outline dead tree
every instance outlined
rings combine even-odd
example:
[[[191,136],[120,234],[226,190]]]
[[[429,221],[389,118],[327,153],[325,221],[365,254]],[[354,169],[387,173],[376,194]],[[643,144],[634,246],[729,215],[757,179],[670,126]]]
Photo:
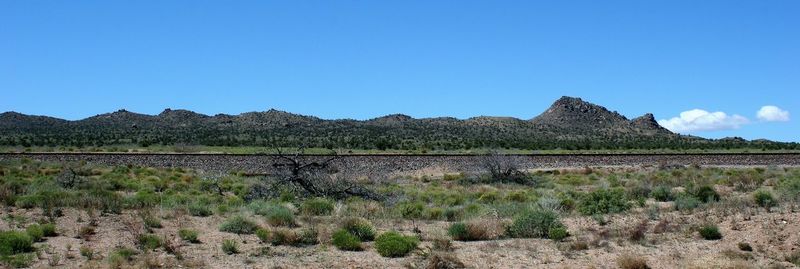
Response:
[[[516,183],[527,184],[526,174],[519,170],[515,161],[512,156],[502,154],[496,151],[490,151],[487,155],[483,156],[481,162],[482,167],[488,172],[491,180],[497,182],[512,182]]]
[[[266,186],[265,191],[271,196],[275,196],[277,190],[281,188],[290,188],[305,196],[318,197],[329,197],[335,199],[343,199],[354,196],[372,200],[382,200],[383,198],[378,194],[349,179],[341,178],[335,175],[337,171],[334,162],[340,158],[335,152],[329,156],[308,156],[304,154],[304,148],[302,147],[291,154],[287,154],[277,148],[272,160],[272,166],[276,172],[274,176],[276,180],[272,183],[272,187]]]

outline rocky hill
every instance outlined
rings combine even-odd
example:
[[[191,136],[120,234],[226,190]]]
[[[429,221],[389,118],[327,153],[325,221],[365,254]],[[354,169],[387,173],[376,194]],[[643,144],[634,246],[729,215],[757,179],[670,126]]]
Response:
[[[221,114],[210,116],[186,110],[167,109],[157,115],[148,115],[122,110],[75,121],[70,121],[44,116],[33,116],[12,112],[0,113],[0,145],[13,146],[76,146],[130,144],[145,146],[155,144],[217,145],[228,146],[292,146],[305,145],[311,147],[369,149],[394,149],[409,150],[442,149],[499,148],[538,149],[690,148],[730,148],[741,147],[792,148],[798,145],[766,141],[712,140],[675,134],[659,125],[651,113],[631,120],[618,113],[574,97],[562,97],[540,115],[529,120],[506,117],[481,116],[462,120],[449,117],[416,119],[406,115],[395,114],[362,121],[345,119],[328,120],[271,109],[264,112],[250,112],[234,115]]]

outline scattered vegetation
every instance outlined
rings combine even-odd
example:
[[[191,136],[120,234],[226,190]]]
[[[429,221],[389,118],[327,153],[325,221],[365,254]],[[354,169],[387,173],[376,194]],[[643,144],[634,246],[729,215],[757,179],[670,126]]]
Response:
[[[225,239],[227,240],[224,240],[221,247],[223,252],[228,255],[236,254],[239,253],[238,244],[236,241],[229,239]]]
[[[343,229],[340,229],[333,234],[332,239],[332,244],[341,250],[350,251],[360,251],[364,249],[361,244],[361,240],[356,236],[352,234],[347,230]]]
[[[558,214],[552,211],[538,210],[534,210],[523,213],[516,217],[508,229],[508,234],[510,237],[521,238],[547,238],[550,236],[551,230],[561,229],[565,229],[564,225],[560,222]],[[554,234],[558,235],[561,231],[554,231]]]
[[[196,230],[186,229],[181,229],[178,234],[181,239],[191,243],[200,243],[199,239],[198,238],[198,233]]]
[[[256,223],[250,220],[245,217],[237,215],[226,220],[220,225],[220,231],[238,234],[251,234],[259,227]]]

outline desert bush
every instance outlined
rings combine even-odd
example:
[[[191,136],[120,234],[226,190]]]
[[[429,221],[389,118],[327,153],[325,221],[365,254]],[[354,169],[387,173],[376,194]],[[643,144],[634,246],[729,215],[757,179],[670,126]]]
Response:
[[[48,224],[42,224],[41,226],[43,233],[45,237],[53,237],[58,235],[55,224],[51,223],[46,223]]]
[[[705,225],[698,230],[698,232],[701,236],[703,238],[706,240],[718,240],[722,238],[722,234],[720,233],[718,228],[716,225],[708,224],[709,225]]]
[[[510,237],[519,238],[547,238],[551,229],[564,227],[556,213],[551,211],[537,210],[525,212],[515,217],[511,225],[508,227],[507,232]]]
[[[650,197],[658,201],[664,202],[668,201],[672,201],[674,198],[673,196],[670,188],[666,186],[658,186],[650,193]]]
[[[499,224],[494,221],[486,219],[475,220],[464,223],[462,222],[451,224],[448,230],[448,234],[455,240],[462,241],[471,241],[490,240],[497,239],[500,235],[501,229],[498,228]]]
[[[330,215],[334,208],[334,204],[329,200],[324,198],[318,197],[305,200],[301,205],[300,209],[303,214],[317,216]]]
[[[427,258],[427,262],[426,269],[450,269],[467,268],[465,264],[458,259],[453,253],[434,252]]]
[[[772,193],[766,190],[759,190],[753,193],[753,198],[756,203],[757,204],[762,207],[769,209],[777,205],[777,200],[773,197]]]
[[[737,246],[740,250],[744,251],[749,252],[753,251],[753,249],[751,245],[747,243],[743,242],[741,242],[737,244]]]
[[[378,236],[375,241],[375,245],[376,249],[381,256],[388,257],[400,257],[404,256],[416,248],[419,243],[419,239],[413,236],[406,236],[394,231],[389,231]]]
[[[305,228],[301,229],[298,235],[299,241],[298,240],[299,245],[303,246],[304,245],[314,245],[318,243],[318,234],[319,234],[317,230],[313,228]]]
[[[295,225],[294,215],[291,210],[283,206],[277,205],[270,208],[270,210],[266,212],[265,217],[270,225],[277,226],[282,226],[291,227]]]
[[[362,241],[372,241],[375,236],[375,230],[372,224],[367,220],[363,218],[348,218],[341,224],[342,228]]]
[[[90,248],[85,246],[81,246],[79,249],[79,251],[80,255],[84,257],[88,260],[92,260],[94,258],[94,254],[95,254],[94,250]]]
[[[360,251],[364,249],[361,245],[361,241],[357,236],[353,235],[348,231],[344,229],[340,229],[332,235],[332,244],[341,250],[350,251]]]
[[[270,240],[272,244],[276,246],[283,245],[288,245],[290,246],[297,245],[300,240],[296,232],[289,229],[283,228],[279,228],[272,231]]]
[[[31,237],[31,239],[35,242],[43,241],[42,240],[44,236],[44,232],[40,225],[38,224],[31,224],[33,225],[29,225],[26,229],[26,233]]]
[[[187,209],[190,215],[200,217],[204,217],[209,216],[213,214],[213,212],[208,204],[200,202],[194,202],[189,205]]]
[[[619,268],[624,269],[649,269],[649,267],[646,260],[642,257],[629,254],[624,254],[617,258],[616,262]]]
[[[26,233],[17,231],[2,231],[0,234],[0,255],[11,255],[29,252],[34,251],[33,244],[34,241],[32,237]]]
[[[715,202],[720,200],[720,198],[719,194],[715,191],[713,187],[708,185],[703,185],[693,190],[692,194],[698,199],[703,202],[707,203],[711,202]]]
[[[599,189],[588,194],[583,197],[578,205],[578,209],[582,214],[587,215],[618,213],[626,211],[630,208],[630,204],[629,204],[624,191],[620,189]]]
[[[255,232],[256,235],[262,243],[266,243],[269,242],[270,236],[270,231],[266,229],[262,228],[258,228]]]
[[[559,241],[563,240],[569,236],[569,233],[566,228],[562,226],[563,227],[554,227],[548,230],[548,238],[552,240]]]
[[[683,211],[688,211],[696,208],[700,206],[702,202],[695,197],[687,194],[679,194],[674,201],[674,206],[676,210]]]
[[[199,243],[198,237],[198,233],[196,230],[186,229],[180,229],[178,233],[179,233],[179,237],[183,240],[187,241],[191,243]]]
[[[138,237],[138,244],[141,250],[153,250],[158,248],[162,246],[163,244],[162,238],[157,235],[153,234],[143,234]]]
[[[228,219],[223,222],[220,226],[220,231],[238,234],[251,234],[259,227],[256,223],[242,216],[235,216]]]
[[[236,241],[229,239],[225,239],[227,240],[224,240],[221,247],[223,252],[228,255],[236,254],[239,253],[238,244]]]
[[[782,197],[790,199],[796,201],[800,201],[800,176],[796,175],[789,175],[780,179],[775,189],[780,193]]]

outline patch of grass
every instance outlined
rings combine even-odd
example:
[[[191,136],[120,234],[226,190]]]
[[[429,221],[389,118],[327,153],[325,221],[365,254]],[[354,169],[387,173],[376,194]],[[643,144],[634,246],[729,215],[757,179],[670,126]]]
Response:
[[[797,266],[800,266],[800,251],[795,251],[795,252],[785,257],[785,260]]]
[[[0,261],[7,266],[13,268],[27,268],[31,266],[36,260],[37,256],[33,253],[23,253],[19,254],[4,256],[0,256]]]
[[[236,241],[229,239],[225,239],[227,240],[224,240],[221,247],[223,252],[228,255],[231,255],[239,253],[238,244]]]
[[[706,240],[717,240],[722,239],[722,235],[719,231],[718,227],[716,225],[708,224],[709,225],[705,225],[698,230],[698,232],[701,236],[703,238]]]
[[[163,242],[161,238],[157,235],[153,234],[143,234],[138,237],[138,243],[139,247],[143,250],[153,250],[158,248],[162,246]]]
[[[284,206],[277,205],[270,208],[270,210],[266,212],[264,216],[266,217],[267,221],[270,225],[276,226],[280,226],[291,227],[295,225],[295,220],[294,215],[291,210],[290,210]]]
[[[374,240],[375,236],[375,230],[372,224],[367,220],[363,218],[348,218],[341,224],[342,228],[351,234],[355,236],[361,241],[370,241]]]
[[[394,231],[389,231],[378,236],[375,240],[375,248],[380,255],[386,257],[401,257],[406,255],[417,247],[419,243],[419,239],[413,236],[406,236]]]
[[[178,233],[181,239],[191,243],[200,243],[199,239],[198,238],[198,233],[196,230],[186,229],[180,229]]]
[[[226,232],[238,234],[251,234],[259,227],[256,223],[242,216],[234,216],[224,221],[220,226],[219,231]]]
[[[345,229],[340,229],[332,235],[332,244],[341,250],[350,251],[359,251],[363,250],[361,242],[357,236],[353,235]]]
[[[556,213],[552,211],[535,210],[525,212],[517,216],[507,230],[508,236],[516,238],[548,238],[550,230],[555,228],[564,227]]]
[[[155,216],[151,214],[143,214],[141,217],[143,222],[147,228],[161,228],[163,227],[160,220]]]
[[[256,235],[262,243],[266,243],[269,242],[270,238],[270,231],[266,229],[262,228],[258,228],[255,232]]]
[[[94,250],[86,246],[81,246],[79,249],[79,251],[80,255],[84,257],[88,260],[92,260],[94,258],[94,254],[95,254]]]
[[[318,197],[308,199],[303,202],[300,207],[301,212],[306,215],[321,216],[330,215],[334,208],[334,204],[329,200],[324,198]]]
[[[622,189],[598,189],[584,196],[581,200],[578,206],[578,211],[585,215],[605,214],[614,213],[619,213],[627,211],[630,207],[630,206],[625,193]]]
[[[616,261],[617,264],[620,269],[647,269],[652,268],[647,264],[647,260],[642,257],[634,255],[629,254],[625,254],[618,257]]]

